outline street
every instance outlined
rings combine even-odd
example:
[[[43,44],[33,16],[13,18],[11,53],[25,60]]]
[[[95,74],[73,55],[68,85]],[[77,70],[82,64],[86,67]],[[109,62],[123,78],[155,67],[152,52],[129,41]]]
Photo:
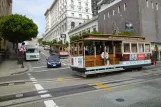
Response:
[[[84,78],[76,75],[70,68],[70,62],[69,58],[67,59],[61,59],[62,64],[62,68],[46,68],[46,59],[48,55],[49,57],[48,51],[41,50],[41,57],[39,61],[28,61],[29,67],[29,71],[26,73],[5,77],[0,77],[0,106],[3,107],[7,106],[12,107],[160,107],[161,93],[160,89],[161,87],[161,67],[159,63],[155,66],[144,68],[140,71],[123,71],[105,74],[95,75],[88,78]]]

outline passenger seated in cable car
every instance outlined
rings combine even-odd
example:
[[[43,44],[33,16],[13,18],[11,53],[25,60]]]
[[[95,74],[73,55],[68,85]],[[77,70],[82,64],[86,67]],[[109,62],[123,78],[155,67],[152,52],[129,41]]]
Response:
[[[103,51],[101,54],[101,57],[104,61],[105,65],[110,65],[111,59],[109,57],[109,53],[106,49],[106,52]]]

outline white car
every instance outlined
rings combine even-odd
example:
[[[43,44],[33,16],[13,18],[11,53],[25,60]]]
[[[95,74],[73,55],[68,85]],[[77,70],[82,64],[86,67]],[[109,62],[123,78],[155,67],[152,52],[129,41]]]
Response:
[[[36,46],[30,46],[26,47],[26,49],[25,56],[26,60],[39,60],[40,58],[40,52],[38,47]]]
[[[45,47],[44,45],[44,50],[49,50],[50,48],[50,47],[46,45]]]

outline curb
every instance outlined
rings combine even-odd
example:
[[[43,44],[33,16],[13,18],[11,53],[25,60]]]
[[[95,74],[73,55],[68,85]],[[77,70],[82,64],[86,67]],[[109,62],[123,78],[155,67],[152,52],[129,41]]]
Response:
[[[12,73],[11,76],[13,75],[17,75],[26,73],[29,69],[29,67],[26,67],[28,68],[24,70],[16,73]]]

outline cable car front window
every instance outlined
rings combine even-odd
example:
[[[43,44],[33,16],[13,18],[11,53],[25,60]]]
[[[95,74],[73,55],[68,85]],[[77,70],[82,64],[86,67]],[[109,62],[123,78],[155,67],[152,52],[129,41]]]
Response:
[[[130,44],[128,43],[124,43],[124,52],[126,53],[130,53]]]

